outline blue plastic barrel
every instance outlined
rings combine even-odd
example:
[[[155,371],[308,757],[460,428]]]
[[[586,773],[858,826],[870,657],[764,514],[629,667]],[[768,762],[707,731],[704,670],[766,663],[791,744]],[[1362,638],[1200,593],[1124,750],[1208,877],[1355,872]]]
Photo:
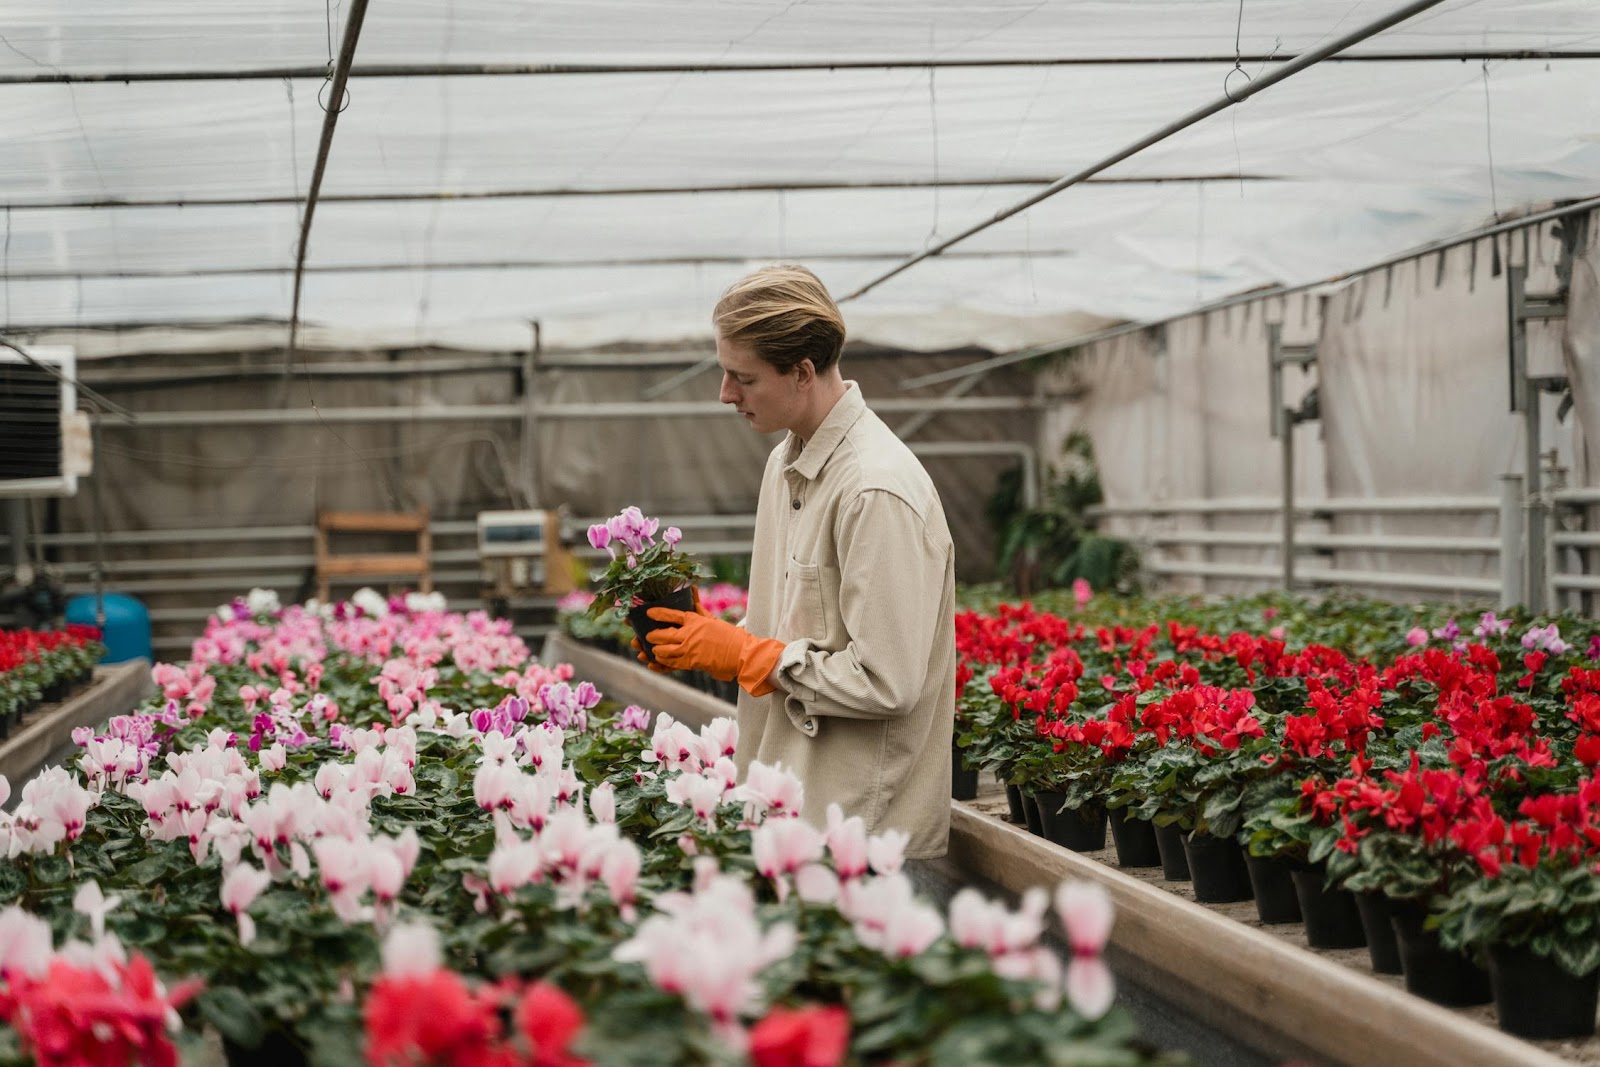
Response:
[[[105,591],[103,599],[105,617],[102,640],[108,650],[100,662],[115,663],[140,658],[153,661],[152,631],[148,610],[142,602],[129,595]],[[96,598],[92,595],[81,595],[70,598],[65,611],[65,622],[92,626],[99,625],[96,616]]]

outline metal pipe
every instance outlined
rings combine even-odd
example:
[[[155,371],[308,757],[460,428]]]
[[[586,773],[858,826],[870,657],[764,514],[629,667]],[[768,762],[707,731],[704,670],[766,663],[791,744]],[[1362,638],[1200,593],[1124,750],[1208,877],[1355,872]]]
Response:
[[[1499,580],[1448,576],[1348,570],[1319,569],[1300,571],[1299,578],[1302,584],[1362,586],[1472,593],[1496,593],[1499,588]],[[1259,565],[1155,560],[1146,565],[1153,573],[1205,577],[1255,578],[1270,582],[1279,577],[1278,568],[1273,565]]]
[[[1165,325],[1182,319],[1259,301],[1281,298],[1329,285],[1471,242],[1600,208],[1600,195],[1526,216],[1424,244],[1354,270],[1314,281],[1238,294],[1162,318],[1131,323],[1098,331],[1065,341],[993,357],[962,367],[904,380],[899,384],[902,389],[918,388],[1081,347],[1090,344]]]
[[[1295,420],[1291,411],[1282,407],[1282,432],[1280,436],[1282,502],[1281,515],[1281,578],[1283,591],[1290,593],[1294,591],[1296,554],[1295,541],[1294,442]],[[1279,368],[1275,365],[1273,369],[1274,377],[1278,374]]]
[[[1022,461],[1022,503],[1027,510],[1037,508],[1040,494],[1037,449],[1026,442],[907,442],[907,446],[916,456],[949,457],[1015,456]]]
[[[1317,63],[1443,2],[1439,0],[1414,0],[1408,4],[1344,36],[1299,55],[1282,66],[1247,83],[1235,94],[1225,90],[1224,95],[1078,172],[1064,177],[1037,193],[977,224],[908,258],[900,264],[845,295],[839,302],[847,302],[860,297],[920,262],[941,254],[955,245],[1003,221],[1219,112],[1230,108]]]
[[[219,411],[140,411],[138,426],[154,428],[304,424],[479,421],[521,420],[526,410],[520,403],[429,407],[356,407],[338,408],[242,409]],[[536,417],[549,419],[681,417],[687,418],[732,417],[735,412],[717,401],[645,402],[545,403],[532,406]],[[1009,396],[914,399],[890,398],[874,401],[870,406],[880,414],[934,410],[964,413],[993,413],[1035,409],[1042,403],[1037,398]],[[95,419],[107,427],[123,425],[96,415]]]
[[[1495,554],[1501,552],[1501,540],[1496,537],[1439,537],[1391,535],[1300,534],[1297,530],[1294,542],[1297,555],[1303,555],[1327,551],[1357,551]],[[1159,545],[1271,548],[1283,544],[1280,530],[1267,532],[1216,531],[1179,531],[1146,533],[1144,539]]]
[[[1297,513],[1303,515],[1462,512],[1488,512],[1498,509],[1500,498],[1491,496],[1441,496],[1427,497],[1403,496],[1375,498],[1333,498],[1306,501],[1297,505]],[[1096,505],[1088,510],[1091,515],[1138,517],[1149,515],[1182,514],[1258,514],[1276,512],[1281,509],[1281,500],[1269,497],[1227,498],[1137,502],[1115,505]]]
[[[439,359],[396,362],[326,362],[301,366],[296,372],[303,376],[338,378],[389,378],[422,375],[450,375],[515,371],[518,364],[503,359],[457,360]],[[206,384],[281,377],[281,369],[262,366],[211,366],[192,368],[182,372],[126,370],[96,371],[88,382],[100,390],[130,390]],[[80,371],[78,380],[83,381],[85,375]]]
[[[849,181],[801,179],[763,182],[738,182],[685,186],[552,187],[492,190],[441,190],[332,194],[321,195],[319,203],[362,203],[499,200],[506,199],[666,196],[730,193],[767,193],[1043,186],[1054,180],[1051,176],[1015,176],[988,178],[890,179]],[[11,211],[85,209],[189,208],[300,205],[304,196],[273,196],[197,198],[82,198],[53,201],[29,201],[0,205]],[[1273,182],[1290,180],[1273,175],[1216,173],[1212,174],[1095,177],[1089,184],[1126,185],[1194,184],[1218,182]]]
[[[5,500],[8,523],[8,533],[12,557],[14,577],[19,587],[26,587],[32,583],[34,574],[32,562],[28,547],[28,525],[26,511],[30,500],[23,498]]]
[[[297,342],[304,269],[311,227],[338,117],[344,109],[344,95],[367,5],[367,0],[351,0],[340,50],[329,80],[329,93],[315,163],[302,217],[294,271],[292,302],[283,374],[286,378],[291,370]]]
[[[307,274],[350,274],[451,271],[563,270],[623,267],[661,267],[718,265],[739,266],[783,259],[837,262],[869,262],[900,259],[900,252],[851,252],[843,253],[791,253],[787,256],[767,255],[723,255],[627,257],[584,259],[484,260],[389,263],[304,265],[258,265],[237,267],[59,270],[0,273],[0,281],[22,281],[173,279],[209,277],[273,276],[294,272],[298,277]],[[949,258],[983,260],[1014,258],[1067,258],[1080,254],[1073,249],[1001,249],[953,253]]]
[[[1507,474],[1500,477],[1500,590],[1501,608],[1522,605],[1524,597],[1523,581],[1525,564],[1523,556],[1524,530],[1522,519],[1524,483],[1521,475]]]
[[[1017,67],[1077,67],[1293,63],[1305,57],[1295,53],[1143,55],[1010,57],[962,59],[892,59],[600,64],[564,63],[514,64],[368,64],[353,68],[349,76],[362,78],[621,75],[813,72],[910,69],[971,69]],[[175,81],[233,81],[325,78],[325,68],[285,66],[238,71],[203,70],[165,71],[132,70],[70,73],[54,69],[0,76],[0,85],[33,84],[137,83]],[[1545,49],[1471,49],[1467,50],[1373,52],[1327,58],[1337,62],[1378,63],[1444,61],[1520,60],[1545,61],[1600,58],[1600,51]]]

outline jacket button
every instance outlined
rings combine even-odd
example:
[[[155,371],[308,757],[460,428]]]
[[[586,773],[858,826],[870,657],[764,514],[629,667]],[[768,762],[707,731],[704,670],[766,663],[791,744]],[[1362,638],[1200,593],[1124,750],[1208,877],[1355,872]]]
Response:
[[[802,507],[800,499],[796,498],[792,500],[792,507],[794,510],[798,510]]]

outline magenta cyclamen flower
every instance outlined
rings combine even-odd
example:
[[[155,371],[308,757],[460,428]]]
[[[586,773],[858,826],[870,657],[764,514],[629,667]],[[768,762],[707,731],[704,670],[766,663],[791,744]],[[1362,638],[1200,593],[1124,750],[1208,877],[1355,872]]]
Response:
[[[638,705],[630,705],[621,711],[619,726],[620,730],[642,732],[648,730],[650,726],[651,711]]]
[[[1462,632],[1456,620],[1452,617],[1444,626],[1432,631],[1432,637],[1452,641],[1461,636]]]

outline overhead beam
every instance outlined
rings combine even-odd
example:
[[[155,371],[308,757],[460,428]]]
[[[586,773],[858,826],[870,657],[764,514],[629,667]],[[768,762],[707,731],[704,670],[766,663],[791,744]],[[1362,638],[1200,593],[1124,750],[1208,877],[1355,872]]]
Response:
[[[298,274],[389,273],[419,271],[526,270],[674,266],[737,265],[783,259],[793,261],[858,262],[894,261],[904,254],[897,251],[877,252],[804,254],[792,252],[783,256],[744,255],[629,257],[585,259],[458,261],[419,263],[336,264],[299,266],[271,265],[239,267],[108,270],[64,270],[0,273],[0,281],[24,281],[170,279],[206,277],[278,275],[294,271]],[[1070,249],[1012,249],[958,252],[946,259],[1061,258],[1080,254]]]
[[[358,78],[627,75],[813,72],[910,69],[974,69],[1020,67],[1094,67],[1176,65],[1288,64],[1314,53],[1207,53],[1203,54],[1024,57],[937,59],[932,58],[742,62],[600,64],[580,63],[511,64],[507,63],[366,64],[352,68],[348,76]],[[241,70],[129,70],[96,72],[32,71],[0,75],[0,85],[272,80],[291,79],[324,80],[327,72],[323,66],[283,66]],[[1356,53],[1334,57],[1336,62],[1373,63],[1591,60],[1600,58],[1600,51],[1567,49],[1454,49]]]
[[[139,411],[138,429],[225,426],[265,426],[319,423],[475,422],[519,420],[526,414],[522,404],[482,404],[478,405],[349,407],[345,408],[262,408],[216,411]],[[643,417],[681,418],[734,417],[734,409],[717,401],[596,402],[538,403],[533,408],[540,419],[631,419]],[[990,414],[1038,409],[1043,403],[1038,398],[1021,396],[946,398],[885,398],[873,401],[872,408],[883,415],[929,410],[970,414]],[[121,425],[97,414],[93,419],[108,428]]]
[[[792,181],[732,183],[685,186],[570,187],[465,191],[437,190],[383,193],[321,194],[319,203],[369,203],[496,200],[517,199],[696,195],[706,194],[1009,187],[1047,185],[1056,179],[1046,176],[1017,176],[990,178],[896,179],[853,181]],[[287,195],[258,197],[174,198],[83,198],[3,204],[0,209],[12,211],[80,209],[183,208],[299,205],[305,198]],[[1138,185],[1262,182],[1291,180],[1272,175],[1217,173],[1213,174],[1100,177],[1089,180],[1091,184]]]
[[[921,262],[942,254],[957,244],[1151,147],[1217,113],[1227,109],[1304,70],[1439,4],[1445,0],[1414,0],[1404,6],[1337,39],[1303,54],[1273,71],[1259,75],[1233,93],[1225,87],[1223,96],[1193,111],[1082,170],[1064,177],[1039,192],[977,224],[906,259],[901,263],[844,296],[840,303],[856,299]]]
[[[1165,325],[1190,316],[1209,313],[1257,301],[1287,297],[1476,241],[1589,211],[1600,210],[1600,195],[1427,243],[1359,268],[1310,282],[1254,290],[1224,298],[1162,318],[1129,323],[1058,342],[991,357],[968,365],[901,380],[900,389],[907,390],[949,382],[1045,356],[1076,349],[1090,344]]]
[[[284,367],[285,377],[291,369],[297,341],[305,262],[312,223],[337,121],[344,108],[345,87],[353,64],[354,54],[366,11],[367,0],[352,0],[339,53],[328,81],[329,91],[324,108],[324,118],[312,177],[304,205],[294,271],[293,292]]]

